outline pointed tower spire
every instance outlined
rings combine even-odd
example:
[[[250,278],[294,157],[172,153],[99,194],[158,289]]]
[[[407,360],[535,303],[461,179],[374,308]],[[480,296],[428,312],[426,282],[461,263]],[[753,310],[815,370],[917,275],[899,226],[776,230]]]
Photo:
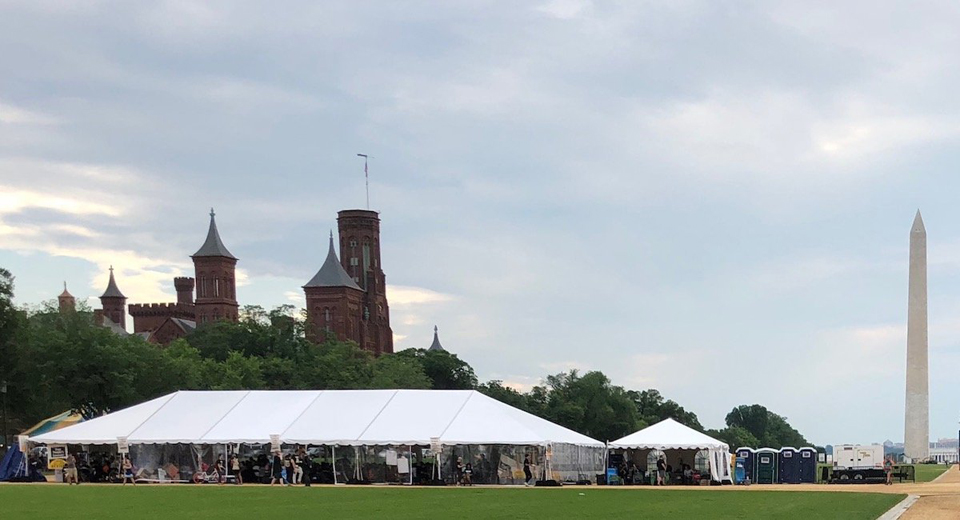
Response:
[[[210,216],[210,221],[207,238],[199,250],[192,256],[195,257],[223,257],[236,260],[236,257],[229,252],[221,240],[215,220],[215,211],[211,207]]]
[[[67,286],[66,281],[64,281],[64,289],[62,293],[58,296],[58,301],[60,313],[75,310],[75,304],[76,302],[74,296],[69,293]]]
[[[316,274],[304,287],[348,287],[359,290],[362,290],[343,268],[337,256],[334,245],[332,229],[330,233],[328,253],[325,261],[320,269]]]
[[[918,209],[911,229],[911,233],[925,233],[925,227],[922,218],[920,210]]]
[[[109,269],[110,272],[108,285],[104,293],[100,298],[126,298],[119,289],[116,283],[114,276],[114,269],[112,264]]]
[[[445,350],[442,346],[439,340],[438,335],[438,328],[435,324],[434,331],[434,336],[433,341],[431,345],[428,349],[428,351],[443,351]]]

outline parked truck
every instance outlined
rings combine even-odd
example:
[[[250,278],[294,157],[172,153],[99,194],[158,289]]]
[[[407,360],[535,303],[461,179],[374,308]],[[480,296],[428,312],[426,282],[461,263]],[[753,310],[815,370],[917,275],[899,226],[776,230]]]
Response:
[[[884,465],[884,445],[867,445],[845,444],[833,446],[833,468],[831,482],[836,483],[876,483],[885,481]]]

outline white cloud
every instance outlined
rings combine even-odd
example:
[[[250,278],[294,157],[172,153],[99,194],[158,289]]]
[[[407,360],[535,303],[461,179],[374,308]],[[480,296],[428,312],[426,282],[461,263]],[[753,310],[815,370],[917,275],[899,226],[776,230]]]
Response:
[[[14,106],[10,104],[0,101],[0,124],[21,125],[54,125],[60,123],[57,119],[47,115]]]

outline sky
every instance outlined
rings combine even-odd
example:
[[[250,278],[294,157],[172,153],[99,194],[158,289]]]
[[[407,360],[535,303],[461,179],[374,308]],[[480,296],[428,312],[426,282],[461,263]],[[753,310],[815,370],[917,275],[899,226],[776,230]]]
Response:
[[[382,248],[396,349],[429,346],[435,324],[444,346],[472,365],[481,380],[497,379],[523,390],[562,370],[599,370],[629,389],[655,388],[697,414],[707,428],[722,428],[725,415],[736,405],[762,403],[818,444],[903,440],[908,234],[918,208],[928,229],[931,439],[957,434],[960,394],[952,384],[960,358],[960,177],[957,173],[960,138],[960,6],[955,2],[605,2],[584,0],[417,2],[63,2],[0,0],[0,264],[16,275],[16,303],[30,306],[58,295],[65,280],[74,295],[96,307],[111,264],[130,303],[175,300],[172,277],[193,272],[189,256],[203,243],[212,206],[225,244],[238,260],[240,305],[305,305],[301,287],[321,266],[337,210],[365,207],[363,165],[356,153],[370,154],[370,206],[381,213]]]

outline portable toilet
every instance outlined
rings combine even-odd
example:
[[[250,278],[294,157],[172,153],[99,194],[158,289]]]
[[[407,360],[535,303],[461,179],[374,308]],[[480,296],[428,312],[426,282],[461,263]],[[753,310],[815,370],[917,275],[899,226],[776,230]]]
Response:
[[[779,482],[783,484],[795,484],[800,482],[799,477],[799,462],[800,458],[798,449],[790,447],[782,447],[778,454],[778,470]]]
[[[804,447],[799,450],[799,483],[816,483],[816,472],[818,465],[818,453],[816,449],[811,447]]]
[[[769,448],[763,448],[756,451],[755,455],[756,461],[755,467],[756,481],[757,484],[773,484],[778,482],[777,466],[779,451]]]
[[[747,482],[754,483],[756,482],[755,471],[755,462],[756,464],[755,450],[751,448],[743,447],[736,450],[736,457],[743,460],[744,477],[743,480],[738,479],[737,482],[739,484]]]

